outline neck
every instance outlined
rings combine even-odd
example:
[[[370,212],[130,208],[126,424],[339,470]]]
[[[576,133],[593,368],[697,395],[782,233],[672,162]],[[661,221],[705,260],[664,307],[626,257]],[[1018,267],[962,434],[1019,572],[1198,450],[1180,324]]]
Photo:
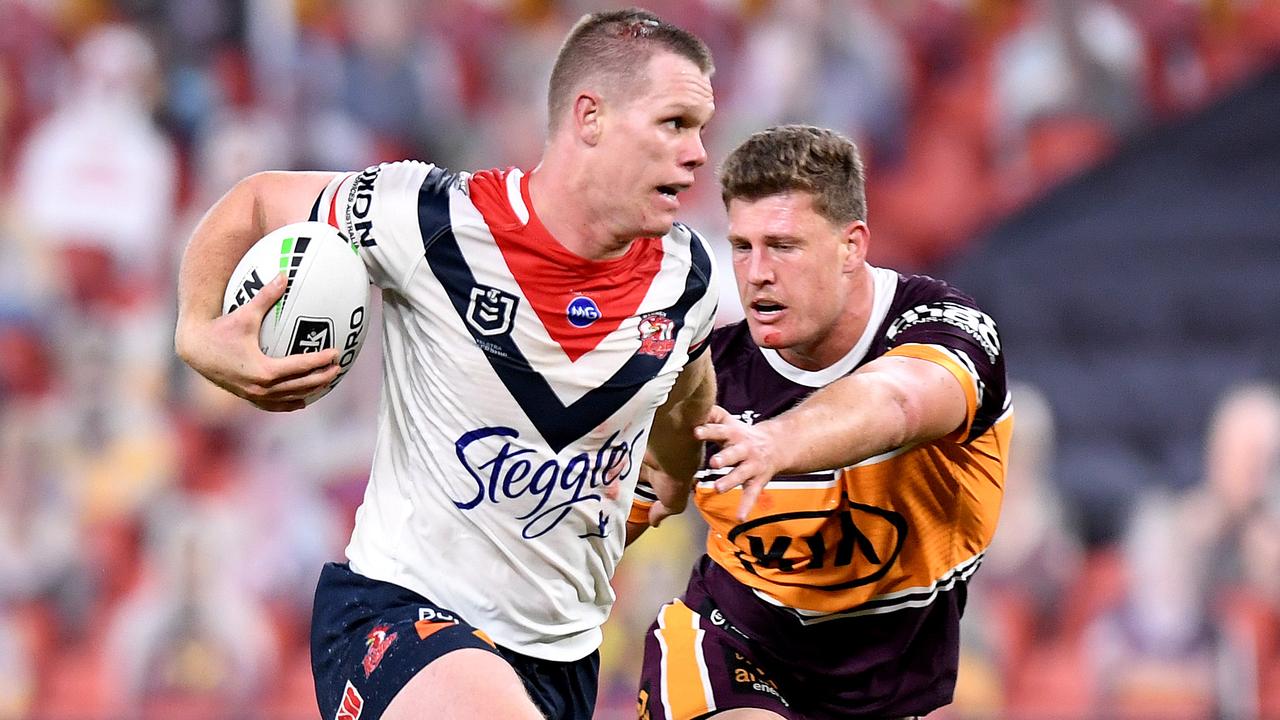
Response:
[[[533,209],[544,226],[565,249],[588,260],[602,260],[617,257],[626,253],[636,237],[620,237],[611,232],[603,205],[597,197],[598,185],[590,181],[591,175],[583,165],[563,161],[549,148],[542,161],[529,175],[529,194]]]
[[[875,294],[874,280],[870,267],[864,263],[850,278],[846,304],[841,314],[834,323],[831,331],[812,344],[779,349],[779,356],[791,365],[806,371],[818,371],[836,364],[852,350],[864,332],[871,318]]]

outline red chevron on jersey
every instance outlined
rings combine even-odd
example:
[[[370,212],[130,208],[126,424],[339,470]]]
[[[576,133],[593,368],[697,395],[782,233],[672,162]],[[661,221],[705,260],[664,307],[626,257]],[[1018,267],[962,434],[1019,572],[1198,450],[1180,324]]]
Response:
[[[528,222],[522,224],[507,199],[506,184],[507,171],[480,171],[469,180],[471,199],[484,218],[514,277],[551,338],[557,342],[573,362],[591,350],[639,307],[660,267],[663,255],[661,238],[644,238],[636,241],[624,256],[610,260],[594,261],[582,258],[564,248],[547,230],[538,218],[529,197],[528,174],[520,179],[520,190],[529,214]]]

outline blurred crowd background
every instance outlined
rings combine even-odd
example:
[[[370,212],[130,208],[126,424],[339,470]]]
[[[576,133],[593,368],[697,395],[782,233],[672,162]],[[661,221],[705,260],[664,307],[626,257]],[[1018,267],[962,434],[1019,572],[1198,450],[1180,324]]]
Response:
[[[970,594],[957,702],[936,718],[1280,718],[1280,224],[1280,0],[652,0],[644,5],[700,34],[715,52],[718,113],[706,134],[713,163],[754,129],[789,121],[830,125],[858,139],[867,160],[873,263],[955,279],[1001,323],[1019,417],[1001,528]],[[176,263],[194,220],[239,178],[260,169],[352,169],[409,156],[463,170],[534,163],[541,148],[549,67],[567,27],[599,3],[565,0],[0,0],[0,720],[315,719],[306,632],[314,580],[323,561],[340,558],[368,474],[381,368],[374,337],[344,384],[315,407],[282,417],[258,412],[198,379],[172,355]],[[622,563],[615,584],[620,603],[607,628],[599,718],[632,714],[641,637],[659,604],[680,592],[703,539],[695,517],[647,534]],[[725,227],[712,167],[702,169],[684,218],[714,240]],[[724,287],[723,322],[740,316],[731,286]]]

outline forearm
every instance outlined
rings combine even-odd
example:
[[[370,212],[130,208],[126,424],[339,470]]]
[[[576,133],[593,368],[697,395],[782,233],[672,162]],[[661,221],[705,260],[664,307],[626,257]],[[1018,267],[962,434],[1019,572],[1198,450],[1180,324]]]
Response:
[[[248,248],[269,231],[288,223],[304,220],[310,204],[333,176],[329,173],[264,172],[243,179],[212,206],[196,226],[184,252],[178,275],[178,319],[175,344],[180,356],[187,357],[192,326],[207,322],[221,315],[222,294],[233,269]]]
[[[703,460],[703,443],[695,436],[694,429],[705,420],[715,402],[715,379],[709,358],[705,354],[683,371],[671,398],[660,408],[655,416],[649,446],[649,456],[661,472],[652,474],[655,478],[654,491],[664,504],[677,511],[683,508],[695,475]]]
[[[964,419],[965,404],[963,393],[955,379],[942,369],[919,360],[903,358],[884,358],[877,368],[868,367],[819,390],[792,410],[756,427],[768,433],[778,462],[778,474],[796,474],[849,466],[866,459],[904,446],[937,438],[952,432]]]
[[[792,410],[775,418],[758,424],[757,429],[767,433],[776,454],[779,474],[799,474],[847,466],[902,445],[907,433],[905,413],[898,399],[884,389],[851,377],[820,390]]]
[[[221,313],[222,289],[239,259],[255,240],[266,233],[254,186],[255,176],[241,181],[208,210],[196,226],[183,254],[178,277],[178,318],[176,342],[179,355],[184,355],[184,331],[191,323],[211,320]]]

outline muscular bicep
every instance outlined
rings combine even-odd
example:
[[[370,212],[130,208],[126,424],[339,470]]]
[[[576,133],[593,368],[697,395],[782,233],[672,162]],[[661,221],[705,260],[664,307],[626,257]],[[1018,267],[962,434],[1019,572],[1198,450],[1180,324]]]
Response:
[[[878,358],[859,369],[854,375],[864,381],[881,385],[902,414],[906,443],[925,442],[949,435],[967,424],[970,407],[961,381],[947,368],[937,363],[919,358],[889,355]]]
[[[257,225],[258,234],[262,235],[284,225],[307,220],[317,199],[336,174],[329,172],[295,172],[270,171],[257,174],[248,179],[252,186],[254,202],[254,219]]]
[[[704,352],[682,370],[665,402],[656,412],[649,444],[650,453],[664,471],[678,478],[691,478],[701,462],[701,442],[694,437],[693,429],[706,418],[715,402],[715,378],[709,354]]]
[[[666,400],[658,411],[656,417],[663,419],[665,424],[690,429],[702,422],[714,404],[716,391],[714,371],[711,362],[709,353],[704,353],[683,368]]]

